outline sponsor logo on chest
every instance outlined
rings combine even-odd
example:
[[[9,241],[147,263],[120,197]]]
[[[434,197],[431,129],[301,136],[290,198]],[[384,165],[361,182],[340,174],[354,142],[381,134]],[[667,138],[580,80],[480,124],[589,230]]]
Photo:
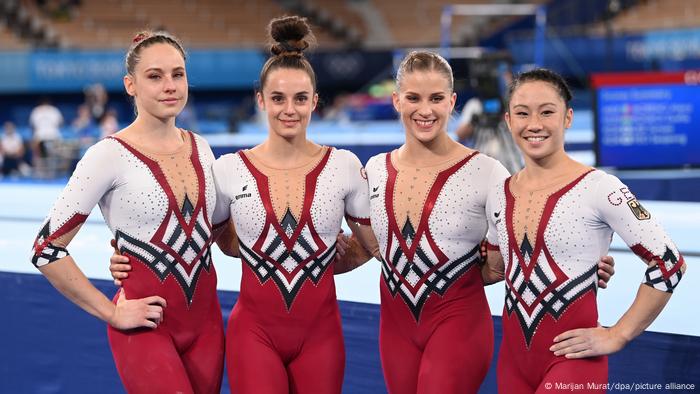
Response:
[[[370,200],[371,200],[380,196],[380,195],[378,192],[379,186],[372,188],[370,196]]]
[[[244,185],[242,188],[242,191],[243,193],[235,195],[235,199],[236,201],[242,198],[247,198],[252,196],[253,195],[249,192],[246,192],[248,185]]]

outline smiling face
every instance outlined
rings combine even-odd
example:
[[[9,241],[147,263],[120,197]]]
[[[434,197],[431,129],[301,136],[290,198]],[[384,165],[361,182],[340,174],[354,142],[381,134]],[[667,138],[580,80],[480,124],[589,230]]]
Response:
[[[261,92],[257,94],[258,105],[262,110],[266,111],[270,132],[287,139],[305,135],[312,113],[316,107],[319,96],[315,93],[311,79],[307,72],[301,69],[279,68],[269,73]]]
[[[453,92],[447,79],[440,72],[432,71],[416,71],[404,74],[401,79],[397,92],[392,93],[393,103],[405,128],[407,139],[415,139],[423,143],[430,142],[442,133],[446,133],[447,124],[455,104],[456,96]]]
[[[555,155],[564,153],[564,133],[566,128],[570,127],[573,117],[573,110],[567,107],[564,100],[552,84],[544,81],[529,81],[521,84],[512,94],[508,111],[505,115],[505,119],[512,134],[514,140],[526,158],[535,161],[546,159]]]
[[[182,110],[187,102],[188,94],[188,85],[184,59],[181,52],[173,46],[165,43],[157,43],[142,49],[139,54],[139,62],[135,65],[133,73],[124,76],[124,83],[127,93],[134,98],[139,116],[149,115],[162,120],[174,119]]]

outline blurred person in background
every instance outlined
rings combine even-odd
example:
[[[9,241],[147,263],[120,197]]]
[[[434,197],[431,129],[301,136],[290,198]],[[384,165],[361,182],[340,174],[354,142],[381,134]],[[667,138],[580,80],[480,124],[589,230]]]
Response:
[[[459,142],[470,145],[476,150],[498,160],[512,175],[522,168],[522,157],[515,144],[502,117],[503,109],[503,93],[512,79],[510,68],[503,64],[494,66],[498,74],[493,77],[493,67],[483,71],[484,65],[473,66],[473,71],[476,75],[472,75],[471,81],[473,89],[477,92],[476,96],[470,98],[465,104],[460,115],[455,133]]]
[[[89,108],[86,104],[82,104],[78,106],[77,111],[76,118],[71,122],[74,132],[78,138],[90,135],[91,131],[90,129],[94,127],[95,123],[92,118],[90,112]]]
[[[82,157],[87,149],[95,143],[99,138],[100,134],[96,124],[92,118],[88,105],[82,104],[77,109],[77,116],[71,123],[75,137],[78,139],[80,147],[80,157]]]
[[[64,121],[63,117],[59,109],[52,105],[49,97],[42,97],[38,106],[31,111],[29,119],[29,123],[33,131],[32,144],[32,158],[34,166],[38,176],[43,178],[50,176],[52,169],[48,168],[50,165],[50,157],[54,155],[53,149],[55,144],[62,139],[60,128]]]
[[[2,164],[2,175],[6,176],[19,173],[21,175],[28,176],[30,172],[30,168],[24,160],[25,153],[25,145],[23,139],[16,131],[14,123],[8,121],[3,124],[3,133],[0,137],[0,156]]]
[[[74,135],[77,140],[78,148],[76,153],[72,160],[71,167],[71,171],[74,170],[78,162],[84,155],[89,148],[99,140],[100,132],[90,113],[88,106],[84,104],[78,105],[76,118],[71,123]]]
[[[102,84],[96,83],[88,86],[84,89],[85,103],[89,109],[91,115],[94,121],[99,124],[107,111],[108,97],[107,91]]]
[[[117,117],[117,111],[111,108],[106,111],[99,124],[100,134],[100,139],[103,139],[112,135],[116,133],[119,129],[119,125]]]
[[[108,338],[117,369],[127,393],[219,393],[222,380],[224,351],[223,321],[216,291],[216,272],[211,260],[212,220],[216,197],[211,171],[214,156],[206,141],[194,133],[176,128],[175,119],[187,102],[188,89],[184,49],[176,38],[166,33],[146,31],[138,34],[133,40],[125,59],[127,73],[123,79],[126,92],[133,98],[137,114],[135,120],[123,130],[94,144],[83,157],[43,224],[34,242],[31,261],[64,296],[85,310],[108,324]],[[131,276],[111,301],[90,283],[68,252],[67,247],[97,203],[115,239],[118,251],[133,260]]]

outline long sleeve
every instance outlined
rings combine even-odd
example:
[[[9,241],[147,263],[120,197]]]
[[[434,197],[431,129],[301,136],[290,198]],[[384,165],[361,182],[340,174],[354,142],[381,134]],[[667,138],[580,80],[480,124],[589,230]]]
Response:
[[[682,277],[681,267],[684,262],[683,256],[663,228],[655,219],[641,204],[627,187],[616,177],[607,174],[599,181],[594,203],[597,209],[598,219],[606,224],[622,238],[635,254],[645,261],[651,262],[646,272],[645,284],[661,291],[672,292]]]
[[[107,141],[103,141],[90,148],[78,164],[68,183],[61,193],[44,221],[32,247],[31,261],[37,267],[51,263],[70,254],[66,248],[87,218],[94,207],[107,192],[114,186],[116,169],[115,171],[113,146]]]

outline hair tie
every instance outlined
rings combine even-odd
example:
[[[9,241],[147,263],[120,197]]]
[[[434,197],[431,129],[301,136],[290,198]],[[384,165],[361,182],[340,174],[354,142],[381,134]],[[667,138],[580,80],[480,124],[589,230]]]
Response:
[[[138,33],[133,39],[133,43],[136,44],[137,44],[146,39],[150,37],[150,35],[146,33]]]
[[[303,41],[293,41],[297,44],[302,43],[303,47],[299,48],[298,46],[291,45],[289,41],[285,41],[279,43],[282,48],[283,48],[285,52],[292,52],[299,53],[303,52],[304,49],[308,48],[309,44],[307,42]]]

